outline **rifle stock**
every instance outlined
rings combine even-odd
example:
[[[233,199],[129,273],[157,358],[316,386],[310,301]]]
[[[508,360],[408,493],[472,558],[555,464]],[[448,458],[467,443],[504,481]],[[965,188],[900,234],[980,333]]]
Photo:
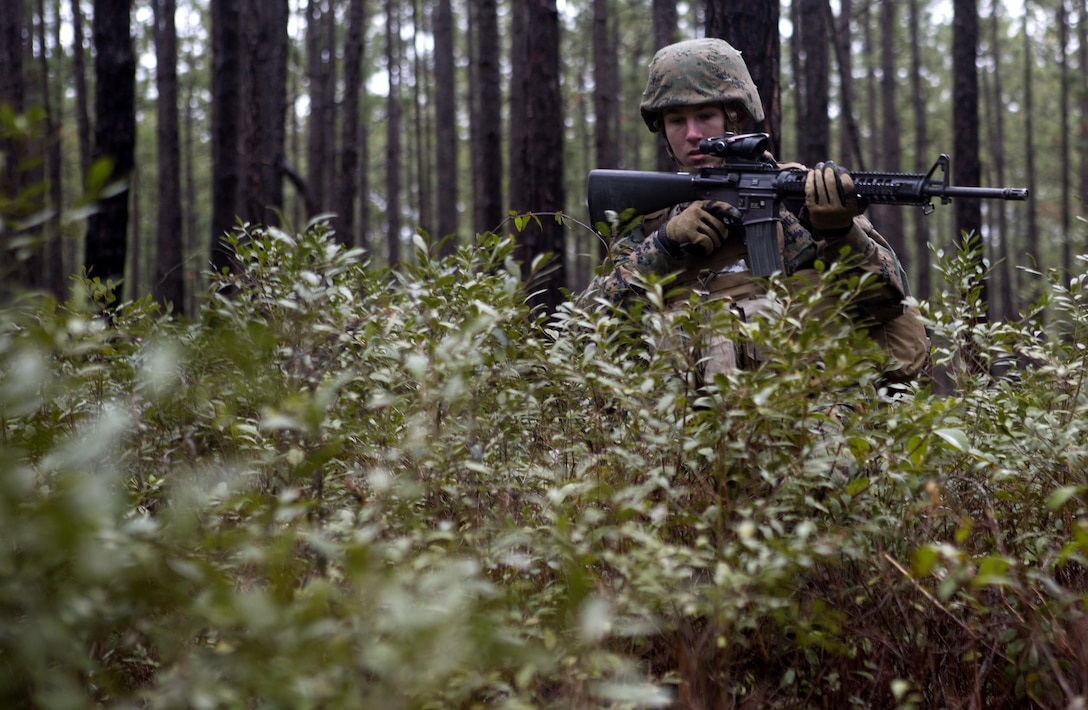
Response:
[[[723,166],[704,168],[695,173],[670,173],[622,170],[592,170],[586,186],[591,224],[607,222],[607,212],[622,213],[630,209],[641,216],[679,204],[705,199],[714,199],[729,203],[741,211],[746,229],[752,271],[757,276],[767,276],[781,268],[776,244],[753,244],[751,232],[759,233],[761,242],[770,239],[765,223],[777,220],[777,206],[783,204],[796,215],[804,204],[804,182],[807,171],[796,167],[781,167],[762,159],[768,140],[767,134],[728,135],[704,140],[700,147],[703,152],[724,158]],[[1022,201],[1030,197],[1026,188],[1001,187],[997,188],[954,186],[948,185],[949,157],[943,153],[926,174],[861,171],[851,172],[855,185],[855,196],[862,211],[872,204],[921,206],[925,215],[932,212],[934,198],[946,204],[954,198],[996,199]]]

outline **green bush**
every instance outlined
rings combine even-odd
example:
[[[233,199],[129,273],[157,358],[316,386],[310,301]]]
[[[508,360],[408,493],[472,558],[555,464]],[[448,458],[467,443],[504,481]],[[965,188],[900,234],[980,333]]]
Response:
[[[660,308],[670,286],[654,281],[628,317],[575,301],[551,316],[529,309],[510,238],[488,235],[440,260],[419,241],[414,264],[395,273],[375,269],[316,224],[300,235],[252,227],[234,236],[240,269],[219,275],[197,322],[172,320],[147,300],[103,307],[104,286],[84,278],[80,297],[64,305],[28,298],[7,307],[0,322],[0,609],[0,696],[6,704],[58,709],[94,705],[177,708],[714,707],[1071,706],[1088,698],[1084,560],[1088,546],[1084,373],[1088,295],[1083,278],[1049,278],[1047,296],[1021,323],[981,323],[973,245],[941,262],[949,288],[922,308],[933,332],[934,362],[952,394],[935,394],[927,384],[889,394],[876,379],[882,357],[850,328],[844,314],[866,284],[842,277],[835,288],[774,282],[782,310],[745,324],[724,308]],[[745,337],[774,354],[772,365],[693,387],[694,353],[686,337],[706,328]]]

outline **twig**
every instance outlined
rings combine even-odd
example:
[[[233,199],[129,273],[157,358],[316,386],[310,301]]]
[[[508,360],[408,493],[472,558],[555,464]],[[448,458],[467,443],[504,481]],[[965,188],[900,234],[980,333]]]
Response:
[[[962,620],[957,617],[926,589],[920,585],[914,577],[897,561],[888,553],[884,553],[883,557],[897,569],[912,585],[918,591],[924,596],[936,607],[944,613],[964,630],[971,634],[971,630]]]

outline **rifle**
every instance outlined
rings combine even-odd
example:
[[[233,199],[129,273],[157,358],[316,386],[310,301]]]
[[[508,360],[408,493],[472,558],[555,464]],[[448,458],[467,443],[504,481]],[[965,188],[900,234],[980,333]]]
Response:
[[[804,204],[804,183],[807,171],[797,167],[781,167],[764,157],[769,144],[769,134],[763,133],[728,135],[701,140],[700,152],[725,159],[722,166],[702,168],[692,174],[621,170],[591,170],[588,180],[588,206],[592,225],[604,221],[608,210],[620,213],[632,207],[641,216],[678,204],[704,199],[720,200],[738,208],[743,216],[744,237],[753,276],[764,277],[782,269],[777,236],[778,207],[783,204],[796,215]],[[934,211],[932,199],[939,198],[944,205],[950,203],[952,198],[1027,200],[1030,192],[1024,188],[959,187],[948,184],[950,158],[942,153],[927,174],[851,171],[855,187],[855,196],[862,211],[872,204],[921,206],[926,216]]]

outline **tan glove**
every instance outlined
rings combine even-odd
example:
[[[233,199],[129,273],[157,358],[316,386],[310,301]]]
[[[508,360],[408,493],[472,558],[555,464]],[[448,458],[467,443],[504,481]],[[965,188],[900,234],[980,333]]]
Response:
[[[848,171],[832,162],[816,164],[814,169],[809,170],[804,183],[805,203],[810,223],[814,230],[825,236],[835,237],[845,235],[853,225],[853,219],[861,213],[856,199],[854,182]]]
[[[730,204],[715,200],[699,200],[691,203],[676,215],[668,219],[658,230],[658,236],[666,250],[675,258],[682,256],[684,247],[690,244],[701,249],[704,254],[708,255],[719,249],[729,236],[731,226],[739,225],[742,218],[740,212]]]

